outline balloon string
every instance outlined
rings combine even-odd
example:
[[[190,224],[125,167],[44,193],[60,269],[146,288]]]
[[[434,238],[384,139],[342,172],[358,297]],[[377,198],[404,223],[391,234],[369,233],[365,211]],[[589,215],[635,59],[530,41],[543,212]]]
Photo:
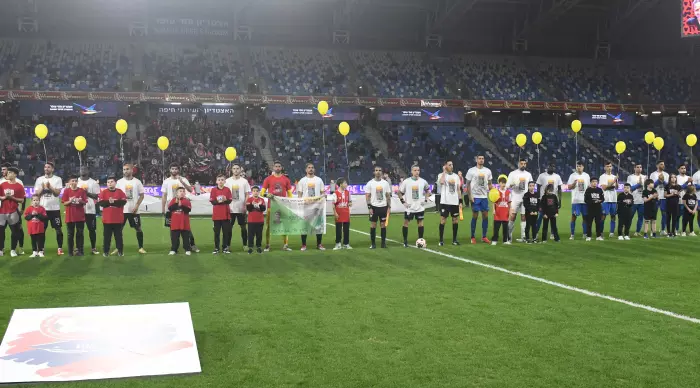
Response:
[[[120,153],[121,159],[123,163],[125,162],[124,158],[123,143],[123,135],[120,135]]]
[[[327,172],[326,167],[327,163],[326,162],[327,152],[326,152],[325,131],[325,118],[323,118],[322,121],[322,128],[323,148],[324,156],[323,154],[324,167],[323,169],[324,179],[328,180]]]
[[[162,151],[162,162],[163,168],[162,166],[163,170],[163,178],[165,181],[166,177],[166,174],[164,158],[164,151]]]
[[[348,185],[350,180],[349,177],[350,176],[349,165],[348,153],[347,144],[347,139],[345,135],[344,138],[345,147],[346,161],[346,165],[347,173]]]
[[[45,143],[43,139],[42,140],[41,139],[42,143],[44,149],[46,162],[48,162],[49,161],[48,156],[46,149]]]
[[[576,158],[575,163],[579,162],[578,161],[578,147],[577,138],[578,134],[576,131],[575,136],[575,160]]]
[[[536,145],[537,149],[537,153],[538,167],[538,174],[541,174],[541,172],[540,157],[539,144]]]
[[[649,174],[649,170],[650,156],[650,146],[648,143],[648,149],[647,166],[646,164],[647,169],[646,170],[647,174]]]
[[[82,152],[78,151],[79,161],[79,165],[82,169],[82,162],[81,153]]]

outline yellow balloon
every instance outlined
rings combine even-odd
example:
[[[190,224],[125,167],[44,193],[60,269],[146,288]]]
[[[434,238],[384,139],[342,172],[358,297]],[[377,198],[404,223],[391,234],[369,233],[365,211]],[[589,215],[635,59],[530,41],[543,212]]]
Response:
[[[230,162],[236,159],[237,153],[236,149],[233,147],[228,147],[225,151],[225,155],[226,159]]]
[[[328,111],[329,107],[327,102],[325,101],[320,101],[317,106],[317,108],[318,112],[322,115],[325,115]]]
[[[574,120],[571,124],[571,129],[576,133],[577,133],[581,130],[582,126],[582,124],[580,120]]]
[[[656,149],[660,151],[664,146],[664,140],[660,137],[656,137],[654,140],[653,144]]]
[[[534,132],[532,135],[532,140],[534,144],[539,145],[542,141],[542,134],[539,132]]]
[[[655,135],[652,131],[648,131],[645,135],[644,138],[645,142],[650,145],[654,143]]]
[[[35,128],[35,134],[38,138],[42,140],[46,138],[48,134],[48,129],[46,125],[42,124],[38,124]]]
[[[697,137],[695,134],[691,134],[686,137],[686,142],[689,147],[693,147],[697,142]]]
[[[74,141],[74,145],[77,151],[81,152],[82,151],[86,148],[87,143],[86,139],[82,136],[77,136]]]
[[[527,140],[527,139],[526,135],[522,134],[518,134],[516,137],[516,143],[519,147],[523,147],[526,144]]]
[[[500,197],[500,193],[498,189],[494,188],[490,190],[488,194],[488,197],[491,202],[497,202]]]
[[[162,136],[158,138],[157,143],[158,148],[162,151],[165,151],[169,146],[169,140],[166,136]]]
[[[341,135],[346,136],[349,134],[350,128],[349,124],[346,122],[341,122],[339,125],[339,131]]]
[[[626,149],[626,143],[622,141],[618,141],[615,146],[615,149],[618,154],[622,154]]]
[[[121,119],[119,119],[116,123],[115,127],[117,132],[121,135],[125,134],[127,132],[128,126],[127,122],[125,120]]]

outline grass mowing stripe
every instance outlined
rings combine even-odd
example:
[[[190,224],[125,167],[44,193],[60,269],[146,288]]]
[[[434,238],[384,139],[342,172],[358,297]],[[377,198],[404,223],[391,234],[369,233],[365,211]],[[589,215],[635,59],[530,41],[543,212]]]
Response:
[[[520,272],[473,260],[460,257],[426,248],[421,250],[428,252],[455,260],[467,263],[502,272],[508,274],[532,280],[582,294],[624,304],[629,306],[664,315],[696,324],[700,324],[700,319],[681,314],[626,300],[584,289],[545,279]],[[370,236],[369,233],[350,228],[350,230],[363,235]],[[401,242],[387,238],[388,241],[399,244],[403,244]],[[328,223],[328,225],[335,227],[332,223]]]

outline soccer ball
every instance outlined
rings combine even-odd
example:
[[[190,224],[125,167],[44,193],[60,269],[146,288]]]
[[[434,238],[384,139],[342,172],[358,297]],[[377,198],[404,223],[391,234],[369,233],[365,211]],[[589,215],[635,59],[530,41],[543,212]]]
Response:
[[[415,244],[417,248],[425,248],[427,245],[426,241],[422,238],[419,238],[416,242],[416,244]]]

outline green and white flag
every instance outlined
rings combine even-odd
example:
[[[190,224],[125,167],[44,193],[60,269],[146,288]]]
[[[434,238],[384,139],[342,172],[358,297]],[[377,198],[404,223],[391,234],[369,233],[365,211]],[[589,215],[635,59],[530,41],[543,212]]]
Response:
[[[303,235],[326,234],[326,197],[300,198],[287,198],[274,196],[270,202],[270,231],[271,235]]]

